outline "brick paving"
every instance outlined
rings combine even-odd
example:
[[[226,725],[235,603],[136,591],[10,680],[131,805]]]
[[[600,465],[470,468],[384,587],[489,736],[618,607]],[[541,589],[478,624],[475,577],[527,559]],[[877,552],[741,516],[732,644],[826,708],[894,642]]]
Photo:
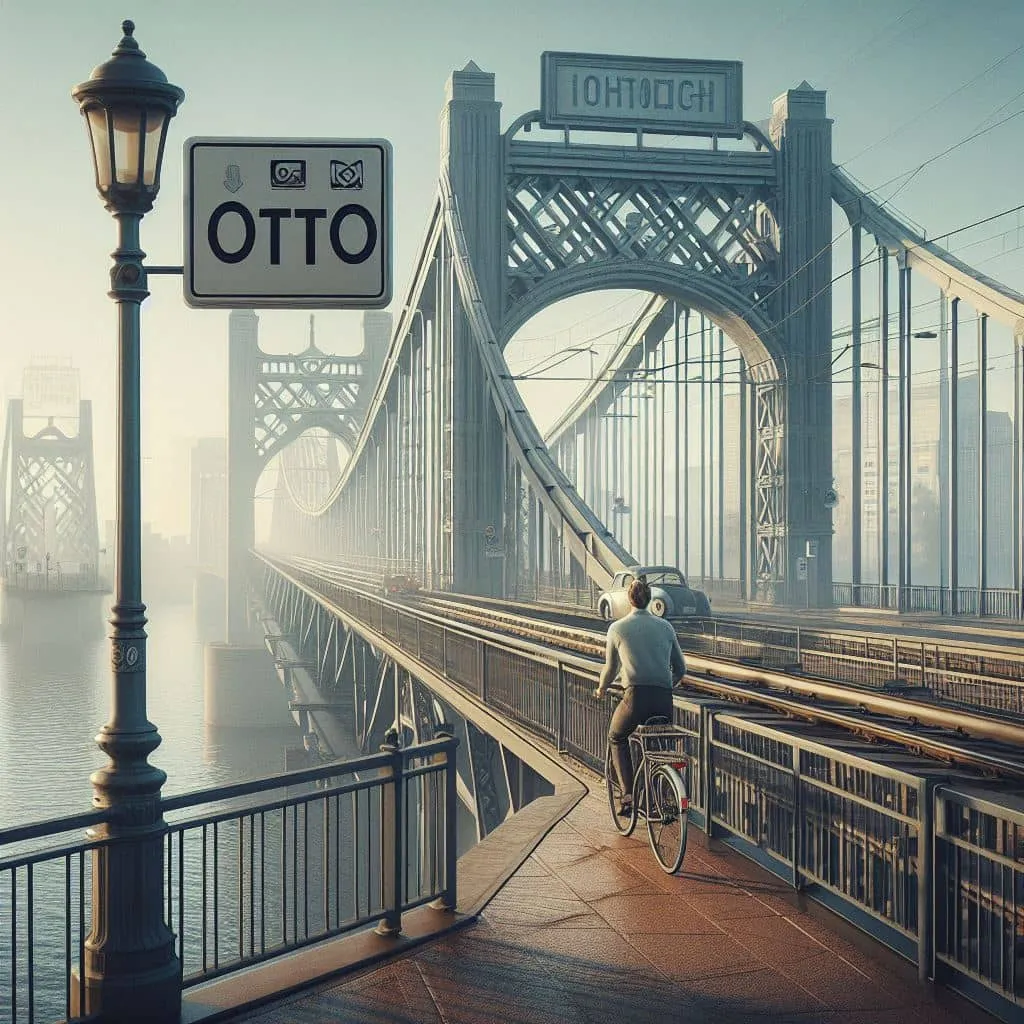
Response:
[[[654,862],[642,825],[630,840],[617,836],[608,821],[606,804],[596,789],[553,829],[474,922],[389,962],[231,1018],[253,1024],[628,1024],[635,1022],[828,1022],[832,1024],[972,1024],[993,1019],[947,992],[918,984],[913,967],[862,939],[852,942],[840,936],[824,911],[806,912],[790,890],[732,851],[706,847],[693,833],[680,875],[665,876]]]

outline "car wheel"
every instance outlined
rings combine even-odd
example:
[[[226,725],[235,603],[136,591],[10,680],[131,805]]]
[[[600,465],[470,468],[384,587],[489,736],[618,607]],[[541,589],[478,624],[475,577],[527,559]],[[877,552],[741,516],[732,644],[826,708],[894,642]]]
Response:
[[[650,609],[653,614],[658,617],[663,617],[666,613],[666,602],[660,598],[655,598],[650,603]]]
[[[610,607],[607,602],[601,602],[599,609],[600,616],[606,621],[610,621],[612,617]]]

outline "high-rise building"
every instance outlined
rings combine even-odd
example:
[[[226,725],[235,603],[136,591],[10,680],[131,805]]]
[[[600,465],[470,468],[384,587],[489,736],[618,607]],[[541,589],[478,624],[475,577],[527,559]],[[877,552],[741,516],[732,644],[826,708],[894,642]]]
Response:
[[[911,397],[911,535],[913,584],[939,585],[948,581],[947,467],[946,442],[941,426],[945,388],[937,383],[915,387]],[[979,391],[977,374],[960,377],[957,392],[958,409],[957,498],[958,575],[960,586],[977,585],[979,568]],[[986,416],[988,465],[985,485],[988,586],[1010,585],[1012,568],[1012,421],[1006,412],[988,410]],[[866,386],[862,398],[862,439],[861,462],[862,502],[862,582],[877,582],[879,575],[880,528],[879,471],[879,390]],[[841,500],[834,513],[833,576],[839,581],[852,579],[852,398],[847,395],[835,400],[833,422],[833,465]],[[898,393],[893,385],[888,396],[888,486],[889,582],[898,582],[899,422]]]

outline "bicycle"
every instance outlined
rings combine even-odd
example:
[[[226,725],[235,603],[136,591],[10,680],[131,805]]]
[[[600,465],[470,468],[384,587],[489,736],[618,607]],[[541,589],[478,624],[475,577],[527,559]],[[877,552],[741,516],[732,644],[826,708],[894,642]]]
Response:
[[[649,841],[656,860],[666,873],[673,874],[679,869],[685,854],[687,842],[689,801],[685,778],[688,767],[688,756],[678,748],[686,732],[659,715],[636,728],[629,738],[629,748],[635,771],[630,815],[622,816],[618,813],[622,798],[621,787],[613,761],[611,745],[606,746],[605,779],[612,820],[617,832],[627,837],[632,834],[641,814],[646,822]]]

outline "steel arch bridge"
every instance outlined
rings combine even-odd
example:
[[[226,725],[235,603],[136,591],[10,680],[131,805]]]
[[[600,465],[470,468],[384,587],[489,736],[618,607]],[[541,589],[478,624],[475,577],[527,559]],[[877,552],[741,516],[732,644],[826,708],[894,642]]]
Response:
[[[689,517],[694,506],[718,502],[719,537],[708,537],[702,522],[700,544],[720,553],[724,505],[735,506],[739,594],[753,601],[832,603],[833,386],[833,279],[848,278],[854,405],[851,427],[854,505],[851,587],[867,592],[863,569],[868,547],[877,558],[876,602],[904,602],[912,592],[914,288],[927,281],[936,289],[947,386],[942,393],[948,499],[943,529],[945,611],[966,610],[972,590],[977,612],[996,610],[987,580],[985,488],[981,488],[977,568],[971,580],[958,579],[958,498],[965,484],[957,437],[962,327],[977,322],[980,453],[969,473],[986,480],[986,344],[995,325],[1013,336],[1013,392],[1011,582],[1001,597],[1020,615],[1024,562],[1021,546],[1024,296],[978,273],[901,220],[833,164],[825,94],[804,83],[775,100],[765,126],[742,123],[742,139],[730,147],[681,148],[653,145],[640,131],[624,145],[576,142],[568,129],[555,141],[533,140],[542,114],[528,112],[501,132],[494,78],[471,63],[450,77],[442,119],[442,155],[438,193],[376,385],[359,403],[359,420],[334,406],[292,407],[278,425],[252,434],[251,383],[233,389],[231,466],[251,498],[253,471],[270,450],[316,423],[344,438],[352,454],[327,502],[294,520],[273,546],[311,548],[295,535],[316,530],[319,555],[401,562],[432,587],[492,595],[527,592],[541,580],[564,586],[603,585],[629,564],[681,553],[669,543],[665,517]],[[558,300],[591,291],[626,288],[653,295],[591,385],[544,437],[527,410],[503,354],[515,331]],[[702,371],[717,366],[721,386],[725,340],[737,348],[736,434],[726,439],[719,387],[717,433],[701,440],[701,487],[689,488],[689,439],[679,428],[686,409],[679,396],[693,381],[666,374],[699,346]],[[876,538],[863,520],[867,442],[861,412],[867,397],[875,398],[873,491]],[[832,223],[837,208],[849,222],[852,267],[834,275]],[[252,533],[229,528],[232,564],[240,581]],[[253,314],[236,311],[231,321],[233,359],[253,329]],[[723,476],[726,441],[739,468],[736,489],[728,495]],[[319,372],[299,362],[281,374],[308,387]],[[654,403],[637,396],[637,385],[668,384]],[[816,553],[817,574],[797,583],[805,553]],[[859,371],[876,366],[881,384],[869,396]],[[876,346],[877,364],[863,362],[867,345]],[[876,290],[866,284],[868,266],[877,274]],[[712,481],[705,493],[705,453]]]

